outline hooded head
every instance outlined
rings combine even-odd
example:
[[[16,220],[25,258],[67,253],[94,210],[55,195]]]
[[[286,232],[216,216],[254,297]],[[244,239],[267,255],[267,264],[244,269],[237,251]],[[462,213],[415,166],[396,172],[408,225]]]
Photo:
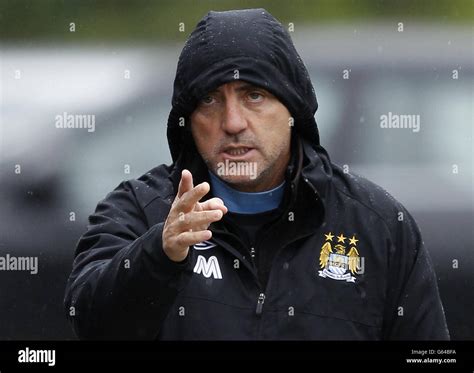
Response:
[[[294,128],[300,136],[315,146],[319,145],[319,135],[314,116],[318,106],[314,90],[306,68],[296,50],[288,33],[278,21],[264,9],[248,9],[219,12],[211,11],[200,21],[189,37],[179,57],[172,101],[172,109],[169,116],[167,133],[171,154],[174,162],[186,150],[190,140],[190,117],[202,97],[224,84],[237,80],[242,80],[269,91],[288,109],[294,121]]]

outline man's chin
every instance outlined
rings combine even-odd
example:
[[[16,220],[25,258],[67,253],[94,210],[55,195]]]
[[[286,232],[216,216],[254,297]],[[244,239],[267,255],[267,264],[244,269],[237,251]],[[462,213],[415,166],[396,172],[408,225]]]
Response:
[[[239,190],[245,191],[249,188],[255,187],[258,183],[255,177],[247,175],[218,175],[221,179],[234,189]]]
[[[214,165],[213,169],[215,174],[222,180],[227,183],[233,188],[240,190],[254,187],[258,184],[259,168],[259,163],[257,162],[230,161],[226,159]]]

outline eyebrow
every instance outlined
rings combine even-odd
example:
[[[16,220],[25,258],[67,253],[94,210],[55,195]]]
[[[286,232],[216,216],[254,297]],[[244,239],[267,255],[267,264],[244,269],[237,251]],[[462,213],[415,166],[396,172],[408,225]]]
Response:
[[[238,92],[249,90],[252,89],[260,89],[265,90],[253,84],[249,83],[242,83],[241,85],[237,86],[238,87],[234,89]],[[219,92],[220,87],[209,92],[208,94],[216,93]]]
[[[252,89],[260,89],[259,87],[250,83],[243,83],[234,90],[238,91],[242,91]]]

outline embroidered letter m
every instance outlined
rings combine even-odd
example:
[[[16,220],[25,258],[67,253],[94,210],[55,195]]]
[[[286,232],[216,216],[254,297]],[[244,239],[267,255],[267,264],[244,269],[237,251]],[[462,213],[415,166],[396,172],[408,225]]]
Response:
[[[203,274],[207,278],[211,277],[211,276],[215,279],[222,279],[222,275],[217,258],[214,256],[209,257],[208,261],[203,255],[199,255],[195,266],[193,272],[199,274]]]

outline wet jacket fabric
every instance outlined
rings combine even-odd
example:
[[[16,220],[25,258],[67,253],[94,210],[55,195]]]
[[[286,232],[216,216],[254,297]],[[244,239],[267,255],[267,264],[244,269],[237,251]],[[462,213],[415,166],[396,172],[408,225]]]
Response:
[[[263,10],[233,12],[211,12],[201,21],[181,55],[176,78],[172,109],[168,123],[168,138],[174,164],[158,166],[137,179],[124,181],[98,204],[95,213],[90,216],[87,230],[78,242],[74,264],[66,289],[65,306],[69,320],[79,338],[88,339],[230,340],[309,339],[316,340],[449,339],[448,332],[432,264],[415,221],[406,209],[383,189],[362,177],[344,171],[334,163],[321,145],[313,115],[317,108],[316,98],[305,68],[281,25]],[[208,181],[208,170],[189,137],[189,126],[180,125],[179,117],[187,120],[199,96],[229,80],[228,74],[236,69],[243,73],[240,78],[268,89],[282,100],[296,119],[292,137],[292,157],[286,173],[285,194],[277,213],[257,234],[255,242],[249,243],[230,219],[226,218],[209,226],[213,234],[211,240],[192,246],[186,259],[179,263],[171,261],[162,250],[162,234],[165,221],[176,193],[182,168],[190,169],[196,183]],[[232,52],[218,46],[225,42],[230,46],[235,35],[250,39]],[[273,65],[274,77],[252,65],[256,57]],[[215,51],[209,50],[209,63],[204,65],[195,43],[208,50],[214,41]],[[266,271],[264,285],[260,275],[262,270]],[[288,83],[277,82],[278,75]]]
[[[124,182],[98,204],[96,211],[90,218],[90,226],[79,242],[73,271],[68,283],[65,308],[75,307],[75,315],[70,318],[79,337],[106,339],[363,339],[447,339],[448,335],[433,268],[415,222],[408,212],[380,187],[360,177],[345,173],[331,162],[322,148],[315,149],[306,143],[304,147],[304,163],[290,181],[284,208],[278,221],[272,224],[260,237],[254,250],[264,246],[276,252],[266,288],[261,287],[249,250],[224,222],[212,224],[213,237],[210,242],[194,246],[183,263],[174,263],[163,253],[161,239],[163,226],[179,181],[179,168],[159,166],[138,179]],[[323,247],[329,241],[334,253],[348,253],[353,246],[359,254],[361,268],[353,274],[349,269],[329,268],[329,261],[324,263]]]

